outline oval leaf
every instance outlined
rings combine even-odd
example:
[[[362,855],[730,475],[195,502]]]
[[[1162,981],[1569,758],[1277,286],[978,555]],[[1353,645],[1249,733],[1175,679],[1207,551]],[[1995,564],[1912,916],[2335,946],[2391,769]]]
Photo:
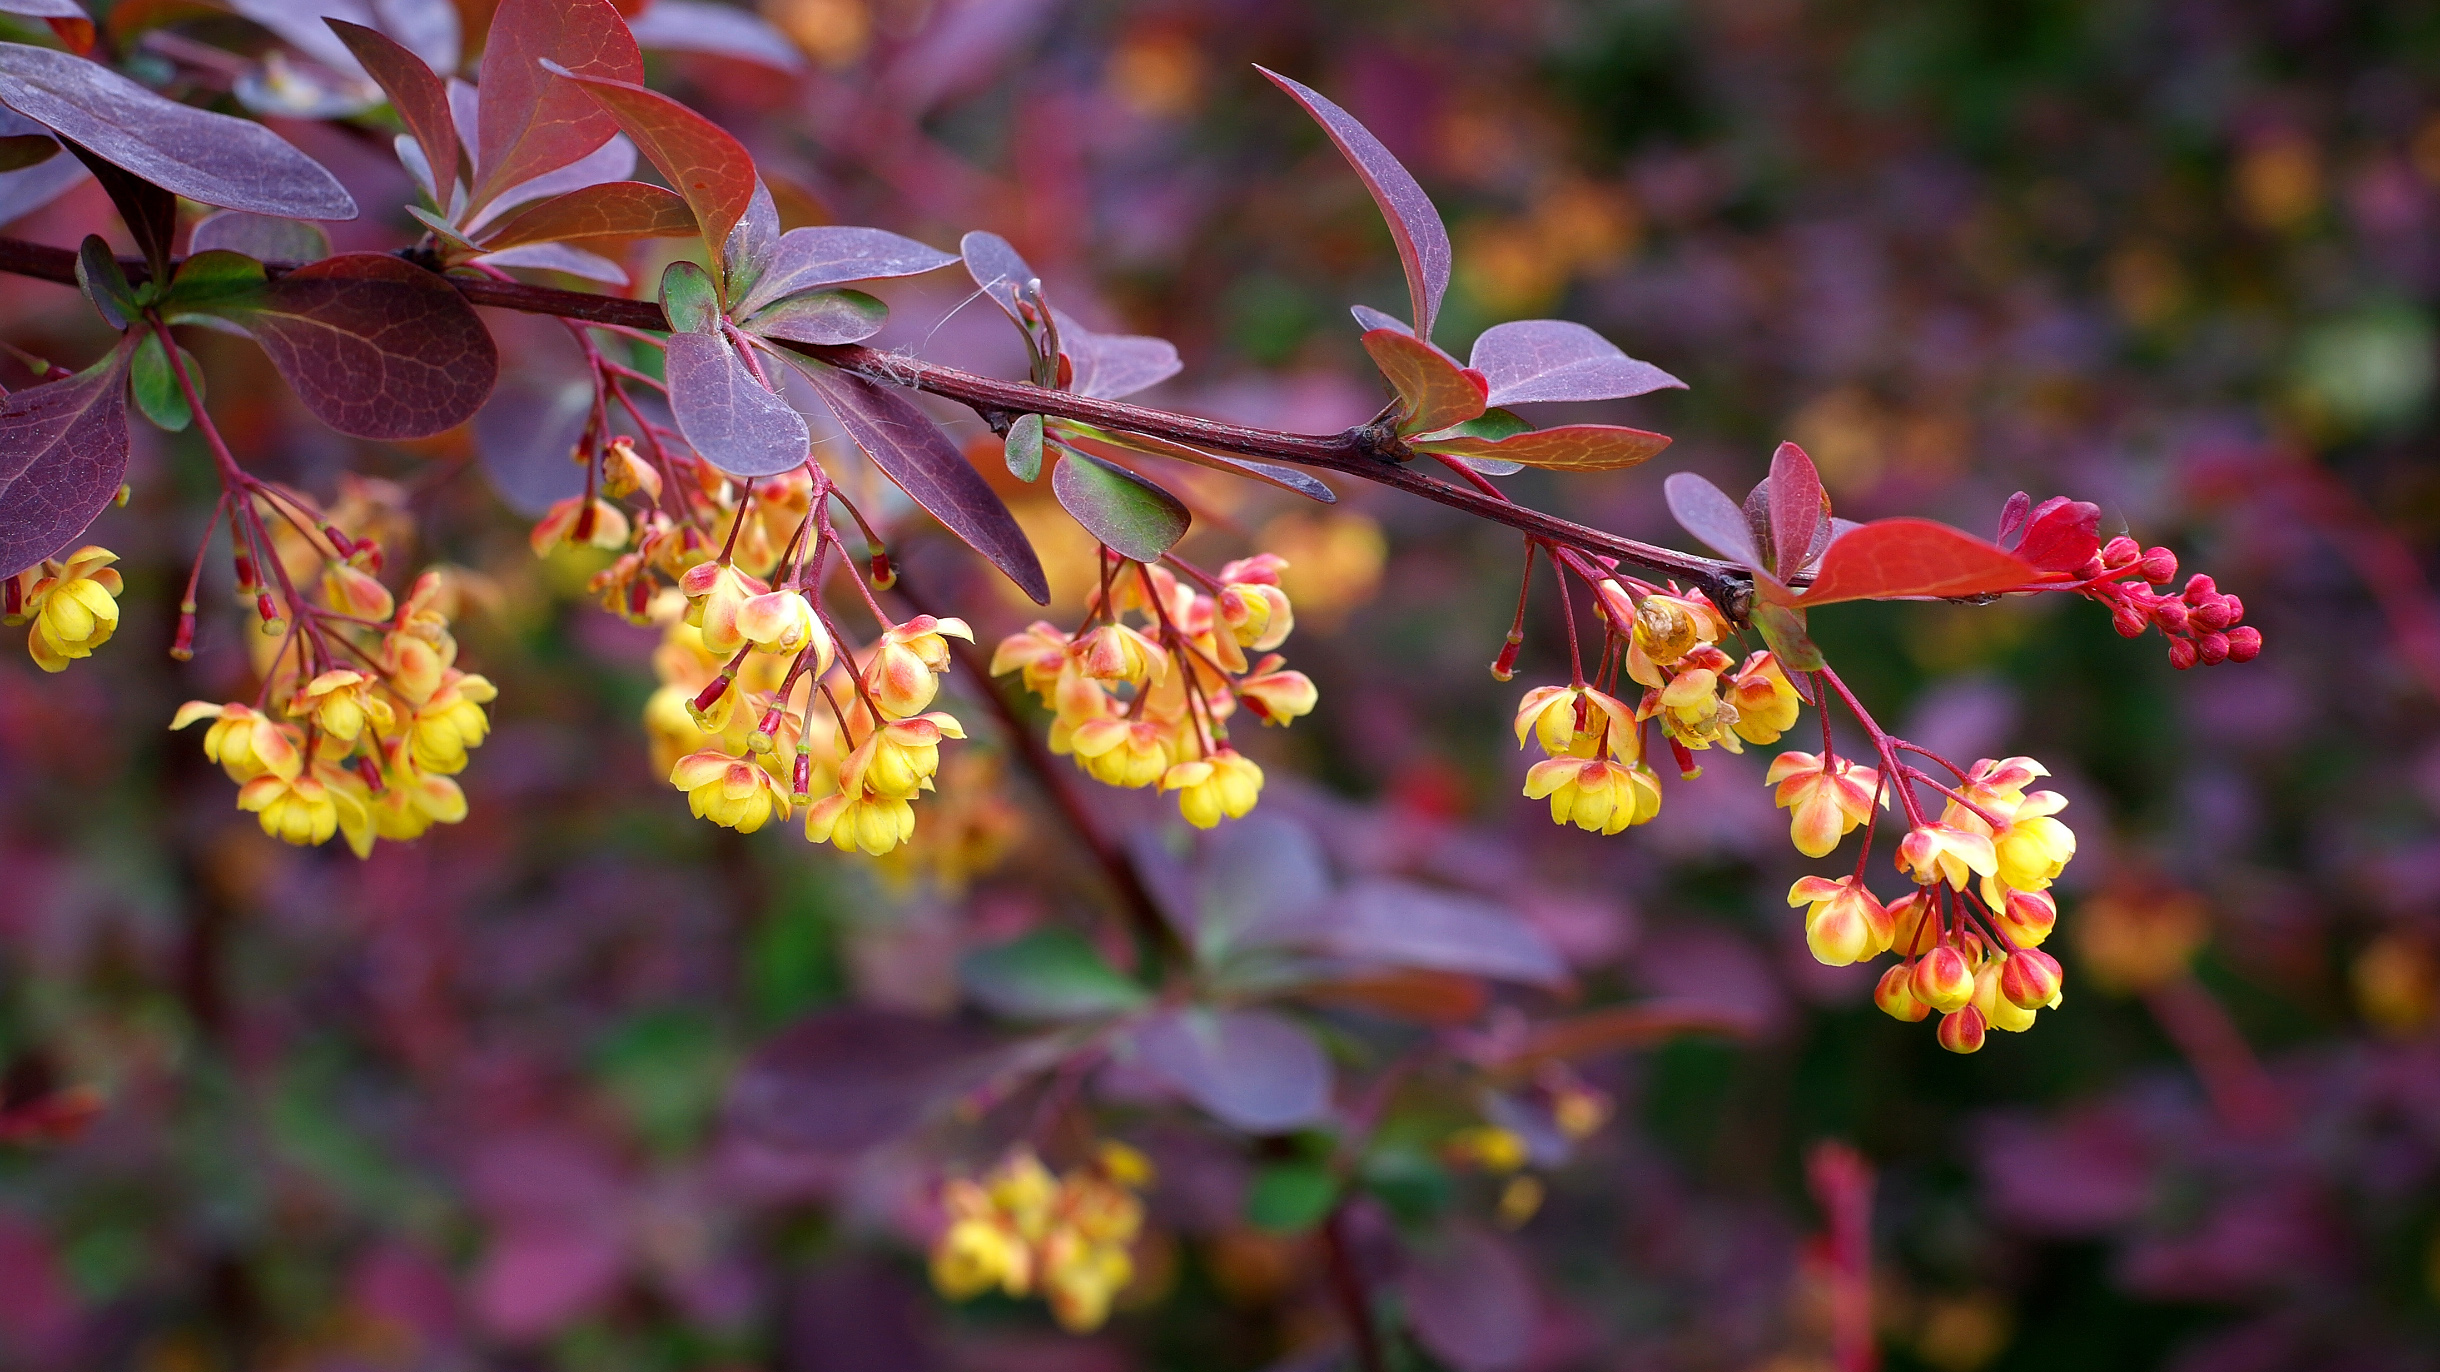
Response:
[[[772,338],[819,345],[842,345],[860,342],[878,333],[887,323],[888,307],[881,300],[860,291],[823,288],[784,298],[755,313],[739,327]]]
[[[614,181],[581,188],[525,206],[495,222],[478,239],[486,250],[497,251],[528,244],[595,239],[685,236],[698,232],[694,214],[683,198],[664,188],[633,181]]]
[[[1456,972],[1544,986],[1558,985],[1568,979],[1564,961],[1541,933],[1509,911],[1484,901],[1389,877],[1361,881],[1340,895],[1323,916],[1314,922],[1312,947],[1334,956],[1362,962]]]
[[[1125,450],[1172,458],[1236,475],[1245,476],[1325,504],[1335,503],[1337,498],[1332,489],[1308,473],[1289,467],[1214,453],[1150,435],[1088,428],[1071,421],[1062,421],[1063,432]]]
[[[1556,470],[1587,471],[1616,470],[1642,464],[1670,444],[1670,437],[1627,427],[1587,424],[1538,429],[1493,441],[1465,437],[1417,441],[1417,449],[1478,460],[1485,459]]]
[[[1281,1133],[1320,1121],[1329,1111],[1332,1074],[1327,1060],[1308,1032],[1282,1016],[1266,1010],[1214,1011],[1197,1007],[1176,1010],[1145,1023],[1132,1036],[1137,1063],[1226,1125],[1257,1134]]]
[[[1718,553],[1760,575],[1768,575],[1742,508],[1714,484],[1693,472],[1677,472],[1664,481],[1664,497],[1673,516],[1684,529]]]
[[[2042,572],[2019,557],[1970,534],[1925,518],[1895,518],[1869,522],[1838,537],[1823,555],[1817,575],[1798,603],[1805,607],[1861,599],[1974,596],[2007,590],[2040,580]]]
[[[106,241],[98,235],[88,235],[81,243],[75,266],[75,275],[80,291],[114,329],[125,329],[129,319],[141,316],[141,307],[125,274]]]
[[[1768,509],[1774,571],[1783,581],[1803,570],[1825,530],[1830,515],[1829,502],[1812,461],[1802,448],[1791,442],[1783,442],[1774,453],[1769,481]]]
[[[251,334],[312,412],[339,432],[368,439],[399,440],[439,434],[471,417],[489,395],[498,373],[498,355],[490,335],[469,305],[444,279],[388,255],[350,252],[309,264],[213,309]]]
[[[449,105],[446,84],[421,57],[378,31],[336,18],[325,18],[325,24],[390,100],[406,130],[422,150],[437,205],[449,205],[463,158],[459,137]]]
[[[1378,328],[1363,335],[1362,344],[1403,401],[1406,413],[1397,426],[1402,434],[1420,434],[1440,431],[1483,415],[1487,406],[1488,386],[1481,374],[1463,368],[1441,351],[1411,334]]]
[[[966,233],[961,240],[960,254],[973,280],[1021,329],[1025,327],[1018,308],[1018,293],[1029,281],[1038,280],[1038,275],[1007,240],[995,234],[979,230]]]
[[[771,476],[803,466],[810,453],[810,434],[802,416],[753,376],[728,339],[718,334],[685,332],[668,336],[665,377],[672,412],[680,432],[701,456],[724,471],[741,478]]]
[[[586,92],[543,68],[545,60],[574,75],[637,84],[645,79],[641,54],[617,8],[607,0],[504,0],[495,11],[483,55],[477,117],[472,128],[477,180],[470,207],[477,210],[512,187],[568,165],[598,150],[617,130],[617,122]]]
[[[158,333],[149,331],[140,335],[130,361],[129,387],[139,409],[153,424],[169,432],[182,432],[192,421],[192,409],[162,347]],[[181,358],[189,379],[198,383],[199,393],[202,373],[196,360],[182,348]]]
[[[792,75],[805,70],[805,57],[787,37],[751,12],[722,4],[704,3],[700,0],[657,0],[631,23],[636,42],[650,50],[696,52],[750,62]]]
[[[596,78],[562,70],[561,74],[596,100],[692,209],[718,274],[730,233],[745,216],[753,200],[758,182],[752,157],[732,135],[680,102],[631,82]]]
[[[976,1000],[996,1012],[1014,1017],[1062,1019],[1116,1014],[1146,1003],[1150,993],[1111,967],[1087,940],[1068,930],[1045,930],[967,955],[959,965],[959,977]]]
[[[1651,364],[1632,359],[1592,329],[1567,320],[1529,320],[1498,324],[1478,337],[1470,354],[1470,366],[1484,374],[1490,385],[1489,403],[1494,406],[1545,401],[1589,401],[1631,397],[1686,384]]]
[[[695,263],[681,260],[671,263],[665,270],[661,282],[659,299],[672,333],[715,334],[720,333],[721,315],[712,277]]]
[[[1427,339],[1449,281],[1452,258],[1449,238],[1438,212],[1413,177],[1369,130],[1336,104],[1300,83],[1257,65],[1257,70],[1297,100],[1320,124],[1366,185],[1388,224],[1399,253],[1410,289],[1415,334]]]
[[[125,371],[131,349],[122,344],[102,360],[71,377],[18,390],[0,404],[0,576],[11,576],[77,540],[116,496],[124,478],[128,454]]]
[[[820,226],[794,229],[780,236],[769,260],[739,308],[751,312],[778,299],[818,287],[867,280],[903,277],[925,273],[957,262],[958,258],[912,239],[878,229],[850,226]]]
[[[1156,484],[1124,468],[1063,444],[1064,456],[1053,473],[1052,488],[1061,506],[1104,545],[1137,562],[1154,563],[1184,536],[1192,520],[1184,504]]]
[[[190,232],[189,255],[212,251],[234,252],[263,262],[308,263],[330,255],[328,235],[317,225],[293,219],[236,211],[220,211],[198,222]]]
[[[902,395],[790,352],[783,355],[808,378],[853,440],[901,489],[963,542],[988,559],[1039,604],[1048,604],[1049,588],[1038,558],[1008,509],[940,427]]]
[[[164,98],[97,63],[54,50],[0,42],[0,100],[107,162],[176,194],[214,206],[305,219],[353,219],[359,212],[353,199],[328,171],[261,125],[179,104]]]
[[[1072,376],[1068,389],[1079,395],[1113,400],[1144,390],[1177,374],[1183,367],[1175,346],[1165,339],[1147,336],[1099,334],[1054,308],[1061,350],[1070,360]]]
[[[1003,442],[1004,459],[1010,472],[1022,480],[1030,483],[1038,479],[1042,467],[1044,438],[1043,421],[1041,415],[1030,414],[1017,417],[1010,425]]]
[[[1502,1372],[1523,1363],[1533,1348],[1539,1325],[1539,1302],[1529,1269],[1506,1238],[1462,1224],[1443,1236],[1439,1244],[1413,1255],[1398,1276],[1398,1286],[1419,1343],[1457,1372]]]
[[[1787,605],[1757,600],[1751,611],[1751,621],[1783,668],[1792,673],[1819,671],[1827,664],[1823,655],[1808,635],[1804,611]],[[1801,695],[1805,688],[1799,685],[1798,689]]]

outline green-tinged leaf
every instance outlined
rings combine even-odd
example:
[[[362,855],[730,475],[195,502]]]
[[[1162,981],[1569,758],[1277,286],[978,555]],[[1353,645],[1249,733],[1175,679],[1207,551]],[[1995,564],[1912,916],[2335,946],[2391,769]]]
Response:
[[[139,338],[131,361],[130,390],[140,411],[155,425],[170,432],[183,432],[192,421],[192,410],[163,349],[158,333],[148,331]],[[191,354],[181,347],[180,355],[188,376],[202,393],[202,370]]]
[[[262,263],[233,251],[207,250],[183,259],[159,307],[169,323],[226,324],[225,315],[254,300],[267,282]]]
[[[134,290],[105,240],[98,235],[87,235],[80,247],[75,268],[78,285],[88,300],[113,328],[126,329],[129,320],[139,316],[142,311]]]
[[[1294,468],[1214,453],[1154,436],[1123,431],[1106,430],[1064,419],[1059,426],[1061,436],[1079,438],[1124,450],[1171,458],[1263,482],[1325,504],[1336,503],[1336,494],[1317,478]]]
[[[1028,414],[1019,417],[1011,423],[1004,440],[1004,455],[1009,471],[1023,481],[1032,482],[1039,478],[1043,460],[1043,420],[1040,415]]]
[[[1312,1228],[1328,1215],[1339,1195],[1339,1182],[1327,1167],[1315,1162],[1297,1161],[1269,1164],[1256,1173],[1246,1194],[1245,1218],[1253,1227],[1276,1233],[1296,1233]]]
[[[1404,412],[1397,426],[1401,434],[1434,433],[1484,414],[1489,385],[1480,373],[1461,367],[1454,359],[1410,333],[1384,328],[1371,330],[1362,336],[1363,346],[1400,397]]]
[[[408,214],[434,233],[439,240],[464,252],[480,254],[484,250],[481,245],[468,238],[445,218],[419,206],[409,205],[403,207]]]
[[[1151,481],[1117,465],[1063,444],[1064,455],[1053,474],[1053,491],[1062,506],[1104,545],[1135,561],[1148,563],[1156,560],[1184,536],[1192,520],[1183,502]]]
[[[1495,407],[1434,437],[1452,440],[1475,439],[1491,444],[1532,430],[1533,426],[1509,409]],[[1523,463],[1503,458],[1461,456],[1455,453],[1443,453],[1488,476],[1507,476],[1524,469]],[[1437,451],[1427,447],[1423,451]]]
[[[197,222],[190,232],[188,252],[192,254],[215,250],[236,252],[263,262],[308,263],[330,255],[329,235],[318,225],[303,221],[242,211],[220,211]]]
[[[960,964],[959,976],[976,1000],[998,1013],[1019,1018],[1064,1019],[1116,1014],[1146,1003],[1150,993],[1109,965],[1086,939],[1068,930],[1044,930],[967,955]]]
[[[1494,442],[1468,437],[1419,441],[1413,445],[1420,450],[1468,458],[1504,460],[1546,469],[1580,471],[1616,470],[1641,464],[1670,444],[1668,436],[1625,427],[1587,424],[1538,429]]]
[[[1825,658],[1807,634],[1805,611],[1793,607],[1758,599],[1751,612],[1751,620],[1783,667],[1791,673],[1818,671],[1826,665]]]
[[[1360,1179],[1363,1189],[1383,1202],[1399,1220],[1408,1224],[1422,1224],[1447,1210],[1454,1197],[1455,1185],[1447,1169],[1440,1161],[1416,1146],[1393,1144],[1375,1149],[1361,1164]]]
[[[689,260],[670,263],[662,278],[660,301],[674,333],[716,334],[720,332],[721,314],[716,288],[710,275]]]
[[[840,345],[860,342],[878,333],[887,322],[888,306],[874,296],[852,289],[820,289],[786,297],[769,305],[741,323],[740,327],[766,337],[816,345]]]

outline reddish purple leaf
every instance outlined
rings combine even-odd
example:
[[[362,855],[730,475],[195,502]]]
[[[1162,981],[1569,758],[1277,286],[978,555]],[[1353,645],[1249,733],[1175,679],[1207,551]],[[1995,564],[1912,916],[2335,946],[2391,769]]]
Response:
[[[610,259],[563,243],[533,243],[482,255],[472,260],[490,266],[551,270],[615,286],[626,286],[630,279],[622,265]]]
[[[824,226],[795,229],[781,235],[767,265],[738,308],[748,314],[784,297],[821,287],[858,281],[916,275],[954,264],[958,258],[906,237],[876,229],[850,226]]]
[[[2027,493],[2021,490],[2012,494],[2004,504],[1996,540],[2000,546],[2014,550],[2020,542],[2029,517],[2031,502]]]
[[[1404,321],[1382,311],[1360,304],[1350,305],[1350,313],[1362,329],[1368,332],[1377,329],[1387,329],[1394,332],[1413,333],[1412,328]]]
[[[85,165],[75,157],[56,156],[40,163],[0,174],[0,224],[16,220],[50,203],[91,175]]]
[[[1153,436],[1124,432],[1093,431],[1088,435],[1077,434],[1071,425],[1062,425],[1066,437],[1174,459],[1255,479],[1325,504],[1336,503],[1335,493],[1326,485],[1309,474],[1289,467],[1209,452]]]
[[[556,501],[579,494],[584,486],[584,467],[569,457],[590,420],[593,391],[590,372],[577,345],[556,319],[505,311],[483,316],[502,351],[517,363],[504,371],[494,392],[471,422],[471,435],[488,477],[505,504],[528,519],[540,518]]]
[[[1827,533],[1826,525],[1830,515],[1829,502],[1811,458],[1796,444],[1784,441],[1774,452],[1769,481],[1768,514],[1774,570],[1783,581],[1804,569],[1816,545]]]
[[[888,308],[881,300],[863,292],[843,288],[803,292],[778,301],[743,321],[739,327],[765,337],[812,344],[839,345],[860,342],[879,332],[887,322]]]
[[[542,1340],[598,1308],[616,1294],[626,1266],[626,1241],[621,1217],[614,1211],[594,1216],[515,1220],[500,1227],[472,1275],[468,1297],[474,1310],[492,1334],[515,1344]]]
[[[733,476],[750,478],[774,475],[800,467],[809,457],[810,435],[802,416],[753,376],[731,342],[721,334],[680,332],[668,336],[665,375],[671,408],[680,432],[702,457]]]
[[[2099,521],[2101,512],[2099,505],[2055,496],[2030,511],[2021,540],[2014,549],[2015,555],[2043,570],[2075,573],[2100,552]]]
[[[1683,528],[1717,552],[1762,576],[1767,574],[1744,511],[1713,483],[1695,473],[1677,472],[1664,481],[1664,495],[1672,515]]]
[[[780,216],[767,184],[758,174],[745,211],[731,230],[721,252],[726,271],[725,294],[731,300],[740,302],[757,284],[768,267],[782,235]]]
[[[917,503],[962,541],[993,563],[1039,604],[1048,604],[1049,590],[1039,559],[1005,505],[939,426],[898,392],[792,354],[784,354],[809,379],[858,447]]]
[[[623,135],[615,134],[608,142],[580,159],[505,190],[488,205],[465,218],[466,231],[476,233],[519,206],[589,186],[633,178],[638,159],[633,144]],[[461,105],[461,127],[465,127]]]
[[[2040,570],[1994,544],[1937,522],[1916,518],[1894,518],[1863,524],[1835,540],[1823,556],[1815,579],[1798,603],[1804,607],[1859,599],[1970,596],[2012,589],[2040,579]]]
[[[1684,383],[1653,365],[1630,358],[1591,328],[1567,321],[1545,319],[1503,323],[1485,331],[1474,343],[1469,363],[1489,380],[1491,406],[1544,401],[1589,401],[1638,396],[1661,388],[1684,388]]]
[[[1624,469],[1645,462],[1672,442],[1666,435],[1620,426],[1596,425],[1570,425],[1523,432],[1504,439],[1492,440],[1463,436],[1416,443],[1418,449],[1476,460],[1504,462],[1555,470],[1591,471]]]
[[[238,211],[220,211],[196,223],[189,235],[188,255],[212,251],[230,251],[264,262],[303,263],[315,261],[330,255],[328,236],[318,225],[297,220]]]
[[[1378,328],[1363,335],[1362,344],[1403,401],[1406,413],[1397,426],[1403,435],[1435,432],[1477,417],[1485,411],[1488,386],[1480,373],[1463,368],[1434,346],[1410,334]]]
[[[312,412],[341,433],[383,441],[416,438],[443,432],[472,416],[490,393],[498,371],[498,354],[489,333],[464,299],[440,277],[385,254],[351,252],[312,263],[214,309],[251,334]]]
[[[1331,1066],[1309,1033],[1278,1013],[1260,1009],[1231,1010],[1185,1007],[1153,1018],[1134,1031],[1132,1042],[1137,1064],[1226,1125],[1255,1134],[1282,1133],[1323,1120],[1331,1107]]]
[[[1168,380],[1183,368],[1174,345],[1164,339],[1146,336],[1100,334],[1087,328],[1068,315],[1054,308],[1061,350],[1070,360],[1072,375],[1069,389],[1078,395],[1115,400]]]
[[[967,233],[961,240],[961,256],[973,280],[1021,329],[1024,324],[1018,308],[1018,294],[1028,281],[1038,280],[1038,275],[1005,238],[980,230]]]
[[[1508,1239],[1462,1224],[1443,1236],[1437,1246],[1412,1255],[1397,1282],[1417,1338],[1429,1351],[1458,1372],[1499,1372],[1520,1365],[1531,1351],[1539,1324],[1539,1302],[1529,1268]]]
[[[73,377],[17,390],[0,405],[0,570],[0,576],[12,575],[73,544],[115,498],[123,481],[128,455],[126,371],[131,349],[123,345]]]
[[[717,269],[720,265],[731,230],[744,218],[755,197],[758,180],[751,154],[730,134],[676,100],[630,82],[600,79],[569,71],[565,76],[607,110],[637,147],[692,208]]]
[[[650,50],[692,52],[737,59],[792,74],[805,70],[804,56],[787,37],[747,10],[695,0],[657,0],[631,22],[631,30],[639,45]]]
[[[1392,878],[1373,878],[1356,882],[1311,920],[1308,946],[1333,956],[1370,964],[1449,971],[1545,986],[1559,985],[1568,979],[1564,961],[1543,935],[1508,910],[1479,899]]]
[[[1294,98],[1318,121],[1364,182],[1382,212],[1395,241],[1409,285],[1415,333],[1427,339],[1450,278],[1452,258],[1450,242],[1440,216],[1415,179],[1371,132],[1336,104],[1300,83],[1257,65],[1259,71]]]
[[[170,268],[170,251],[175,235],[177,219],[177,197],[165,188],[132,173],[80,145],[72,143],[68,147],[103,187],[153,272],[166,273]]]
[[[479,242],[487,251],[499,251],[527,244],[598,239],[620,239],[693,235],[698,231],[694,213],[681,197],[663,188],[636,181],[615,181],[578,189],[525,207],[503,217],[481,234]]]
[[[166,190],[214,206],[307,219],[352,219],[359,213],[354,201],[328,171],[260,124],[185,106],[164,98],[97,63],[62,52],[0,42],[0,101],[102,159]]]
[[[331,18],[324,21],[390,99],[406,129],[422,149],[432,178],[436,202],[446,208],[451,196],[451,182],[460,175],[463,156],[444,81],[421,57],[374,29]]]
[[[599,148],[617,130],[617,124],[588,93],[542,68],[546,60],[575,75],[640,85],[644,78],[641,54],[621,15],[608,0],[503,0],[493,15],[482,63],[478,119],[474,134],[477,183],[470,206],[478,209],[509,188],[580,159]]]
[[[830,1155],[854,1154],[902,1133],[982,1079],[993,1055],[992,1044],[972,1032],[938,1020],[877,1009],[853,1008],[827,1012],[793,1026],[759,1049],[739,1073],[730,1092],[729,1116],[739,1129],[768,1143]]]

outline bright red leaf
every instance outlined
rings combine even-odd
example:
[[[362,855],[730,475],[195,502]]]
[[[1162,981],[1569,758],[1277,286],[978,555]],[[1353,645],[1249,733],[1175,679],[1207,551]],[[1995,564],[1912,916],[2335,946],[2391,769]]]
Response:
[[[716,267],[731,231],[744,217],[756,194],[756,173],[752,157],[732,135],[677,101],[629,82],[593,78],[571,71],[564,77],[595,99],[693,210],[706,243],[713,251]]]
[[[640,85],[644,78],[641,53],[617,9],[606,0],[503,0],[494,14],[482,62],[475,159],[478,182],[470,205],[477,210],[503,191],[575,161],[600,148],[617,129],[614,120],[584,91],[568,85],[541,65],[546,61],[578,76]]]
[[[2011,589],[2039,579],[2040,570],[1996,545],[1935,521],[1917,518],[1892,518],[1861,525],[1833,542],[1821,559],[1817,576],[1798,602],[1805,607],[1861,599],[1970,596]]]
[[[1474,418],[1484,413],[1489,387],[1482,374],[1462,367],[1440,350],[1408,333],[1384,328],[1366,332],[1361,342],[1406,405],[1406,414],[1399,424],[1400,433],[1413,434],[1435,432]]]

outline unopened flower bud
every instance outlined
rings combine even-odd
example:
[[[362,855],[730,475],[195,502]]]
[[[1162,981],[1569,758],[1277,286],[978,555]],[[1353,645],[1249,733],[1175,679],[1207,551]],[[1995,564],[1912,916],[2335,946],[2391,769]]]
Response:
[[[2073,574],[2078,580],[2092,580],[2105,574],[2108,568],[2100,556],[2095,555],[2076,568]]]
[[[1513,679],[1522,641],[1522,634],[1512,632],[1505,641],[1501,650],[1490,668],[1491,675],[1498,681],[1505,682]]]
[[[2142,609],[2130,603],[2121,603],[2112,611],[2112,626],[2119,635],[2126,638],[2141,637],[2149,626],[2149,619]]]
[[[1936,1029],[1936,1037],[1941,1047],[1953,1053],[1968,1054],[1978,1051],[1983,1045],[1986,1035],[1986,1026],[1982,1014],[1969,1005],[1945,1015]]]
[[[2115,569],[2125,567],[2138,561],[2142,555],[2140,547],[2132,538],[2123,535],[2112,538],[2104,547],[2100,555],[2107,567]]]
[[[2226,636],[2228,641],[2227,657],[2229,661],[2239,663],[2249,662],[2259,654],[2262,644],[2261,632],[2251,626],[2239,626],[2228,631]]]
[[[2172,551],[2164,547],[2154,547],[2146,551],[2141,561],[2141,579],[2149,585],[2166,585],[2174,580],[2178,567],[2178,560]]]
[[[1930,1009],[1913,994],[1911,983],[1911,969],[1901,964],[1889,967],[1880,977],[1873,995],[1874,1002],[1882,1011],[1903,1022],[1917,1022],[1928,1016]]]
[[[1999,978],[1999,992],[2010,1002],[2022,1009],[2035,1010],[2049,1006],[2060,994],[2062,972],[2055,958],[2037,949],[2027,948],[2011,954],[2002,966]]]
[[[2200,630],[2207,631],[2223,630],[2233,622],[2229,597],[2218,597],[2214,596],[2193,607],[2189,615],[2190,623]]]
[[[2172,598],[2164,598],[2151,605],[2151,618],[2165,633],[2182,636],[2189,631],[2190,611],[2183,601]]]
[[[896,582],[894,567],[886,551],[876,550],[872,555],[869,566],[869,575],[871,583],[876,589],[887,590],[894,586]]]
[[[1968,1004],[1973,994],[1974,977],[1962,954],[1956,947],[1943,944],[1916,961],[1911,988],[1917,998],[1932,1008],[1944,1012],[1954,1011]]]
[[[2216,585],[2212,577],[2206,574],[2198,573],[2190,577],[2181,594],[2188,604],[2198,606],[2207,600],[2217,595]]]
[[[2195,667],[2198,657],[2198,652],[2193,640],[2182,639],[2173,639],[2169,646],[2169,660],[2174,669],[2182,671]]]
[[[2199,663],[2204,666],[2218,665],[2229,657],[2229,640],[2226,634],[2214,632],[2200,635],[2193,640]]]

